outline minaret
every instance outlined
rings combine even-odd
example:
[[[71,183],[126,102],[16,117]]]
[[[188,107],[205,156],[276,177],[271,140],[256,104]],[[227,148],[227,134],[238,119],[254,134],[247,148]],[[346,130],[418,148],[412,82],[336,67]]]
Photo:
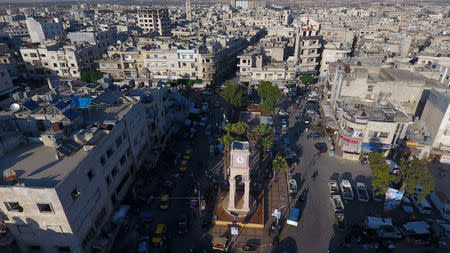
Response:
[[[192,19],[191,5],[190,0],[186,0],[186,16],[188,21],[191,21]]]

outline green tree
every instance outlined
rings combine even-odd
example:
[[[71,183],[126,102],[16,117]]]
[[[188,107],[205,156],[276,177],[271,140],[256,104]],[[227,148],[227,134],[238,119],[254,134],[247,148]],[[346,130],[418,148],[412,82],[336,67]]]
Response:
[[[229,135],[225,135],[218,139],[219,143],[223,145],[224,147],[224,153],[223,172],[224,180],[227,180],[227,168],[229,167],[230,151],[231,145],[234,140],[235,139],[231,136]]]
[[[415,157],[409,162],[402,160],[400,168],[401,170],[399,176],[396,176],[392,174],[383,154],[379,153],[374,153],[369,156],[370,167],[373,174],[372,186],[377,190],[377,195],[383,194],[389,186],[397,186],[401,191],[405,190],[409,194],[414,194],[414,189],[420,186],[422,188],[422,192],[418,194],[418,201],[420,202],[434,189],[435,183],[434,178],[430,172],[426,159],[419,159]]]
[[[307,75],[302,75],[300,76],[300,80],[301,80],[303,84],[307,84],[312,82],[313,81],[313,77],[311,75],[305,74]]]
[[[103,77],[103,73],[99,71],[86,71],[81,73],[81,77],[80,80],[84,82],[94,82],[102,78]]]
[[[281,96],[278,86],[274,85],[272,85],[272,83],[268,81],[261,81],[259,86],[258,89],[258,94],[263,102],[258,107],[266,113],[269,113],[273,111],[275,107],[276,102]]]
[[[426,196],[432,192],[435,186],[435,180],[431,173],[426,158],[420,159],[414,156],[413,159],[409,161],[402,160],[400,168],[402,169],[399,176],[395,182],[400,186],[400,190],[405,190],[409,194],[414,194],[414,189],[420,186],[422,190],[418,195],[418,201],[421,202]]]
[[[380,195],[384,194],[390,185],[395,179],[395,175],[392,174],[388,165],[385,157],[382,153],[372,153],[369,157],[370,168],[373,174],[372,185],[376,193],[376,195]]]
[[[244,103],[244,92],[242,88],[239,84],[235,84],[233,85],[228,82],[230,81],[226,81],[226,86],[222,92],[221,95],[224,100],[231,105],[235,107],[239,107],[243,105]]]
[[[286,172],[288,169],[288,165],[285,157],[281,156],[282,155],[277,155],[272,161],[272,170],[276,172],[276,173],[281,172]]]

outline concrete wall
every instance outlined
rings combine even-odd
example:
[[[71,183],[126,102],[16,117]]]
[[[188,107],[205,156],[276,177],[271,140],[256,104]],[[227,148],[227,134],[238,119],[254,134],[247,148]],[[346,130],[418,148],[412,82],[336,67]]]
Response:
[[[428,130],[433,141],[432,148],[439,148],[440,144],[441,143],[447,146],[450,146],[450,139],[446,135],[446,129],[450,129],[450,122],[449,124],[450,116],[450,110],[449,103],[450,99],[442,93],[439,92],[433,89],[430,94],[426,103],[422,114],[421,121],[424,122]],[[447,135],[450,135],[448,132]]]
[[[0,186],[0,210],[6,214],[8,218],[5,222],[10,230],[17,240],[19,246],[23,252],[28,252],[28,246],[41,246],[42,252],[57,252],[55,246],[71,246],[78,240],[71,234],[72,231],[67,219],[65,213],[55,189],[22,187],[18,186]],[[12,212],[7,210],[4,202],[17,201],[23,208],[23,212]],[[45,213],[41,213],[35,203],[47,203],[51,204],[53,212]],[[72,252],[82,252],[74,247]],[[57,230],[57,236],[52,229]]]

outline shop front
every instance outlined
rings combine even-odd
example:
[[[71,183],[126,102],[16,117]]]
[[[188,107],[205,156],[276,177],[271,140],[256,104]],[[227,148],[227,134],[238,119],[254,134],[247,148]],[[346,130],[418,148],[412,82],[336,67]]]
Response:
[[[340,141],[339,145],[343,153],[343,158],[349,159],[352,160],[358,160],[360,155],[361,149],[360,141],[357,140],[352,138],[346,137],[344,135],[340,134],[339,133]]]

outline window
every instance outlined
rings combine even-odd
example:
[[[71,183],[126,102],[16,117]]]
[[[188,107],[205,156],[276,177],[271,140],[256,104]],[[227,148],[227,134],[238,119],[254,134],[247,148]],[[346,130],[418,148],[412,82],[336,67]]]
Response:
[[[373,86],[368,86],[367,91],[372,92],[373,90]]]
[[[126,161],[126,157],[125,154],[121,157],[120,162],[120,164],[123,166]]]
[[[105,180],[106,180],[107,185],[109,186],[111,182],[111,176],[108,175]]]
[[[70,247],[66,246],[62,247],[58,247],[58,252],[61,253],[69,253],[71,252]]]
[[[23,207],[20,206],[18,202],[4,202],[5,205],[7,210],[11,212],[23,212]]]
[[[48,231],[52,231],[62,233],[62,229],[61,226],[57,225],[47,225],[47,229]]]
[[[373,137],[374,138],[378,137],[378,132],[377,131],[373,132],[372,138]]]
[[[389,134],[388,132],[380,132],[380,133],[379,137],[382,138],[388,138]]]
[[[37,56],[37,54],[35,53],[30,53],[30,56],[36,58]]]
[[[94,177],[94,171],[93,173],[92,169],[90,169],[87,174],[89,181],[90,182]]]
[[[50,203],[36,203],[36,204],[38,208],[41,213],[53,213],[53,210]]]
[[[71,196],[74,201],[80,194],[80,193],[76,187],[75,189],[73,189],[72,193],[71,191]]]
[[[45,61],[44,66],[48,66],[48,62],[47,64]]]
[[[116,138],[115,143],[117,148],[119,148],[122,142],[122,140],[121,136],[120,136]]]
[[[111,175],[113,179],[116,175],[117,175],[118,171],[117,167],[116,167],[112,170]]]
[[[112,154],[114,153],[114,149],[112,145],[106,152],[107,157],[110,158],[111,158]]]
[[[106,160],[105,155],[102,155],[100,159],[100,162],[103,166],[106,162]]]
[[[366,95],[366,99],[371,99],[371,95]]]
[[[41,54],[41,57],[46,57],[46,55],[45,54]]]

